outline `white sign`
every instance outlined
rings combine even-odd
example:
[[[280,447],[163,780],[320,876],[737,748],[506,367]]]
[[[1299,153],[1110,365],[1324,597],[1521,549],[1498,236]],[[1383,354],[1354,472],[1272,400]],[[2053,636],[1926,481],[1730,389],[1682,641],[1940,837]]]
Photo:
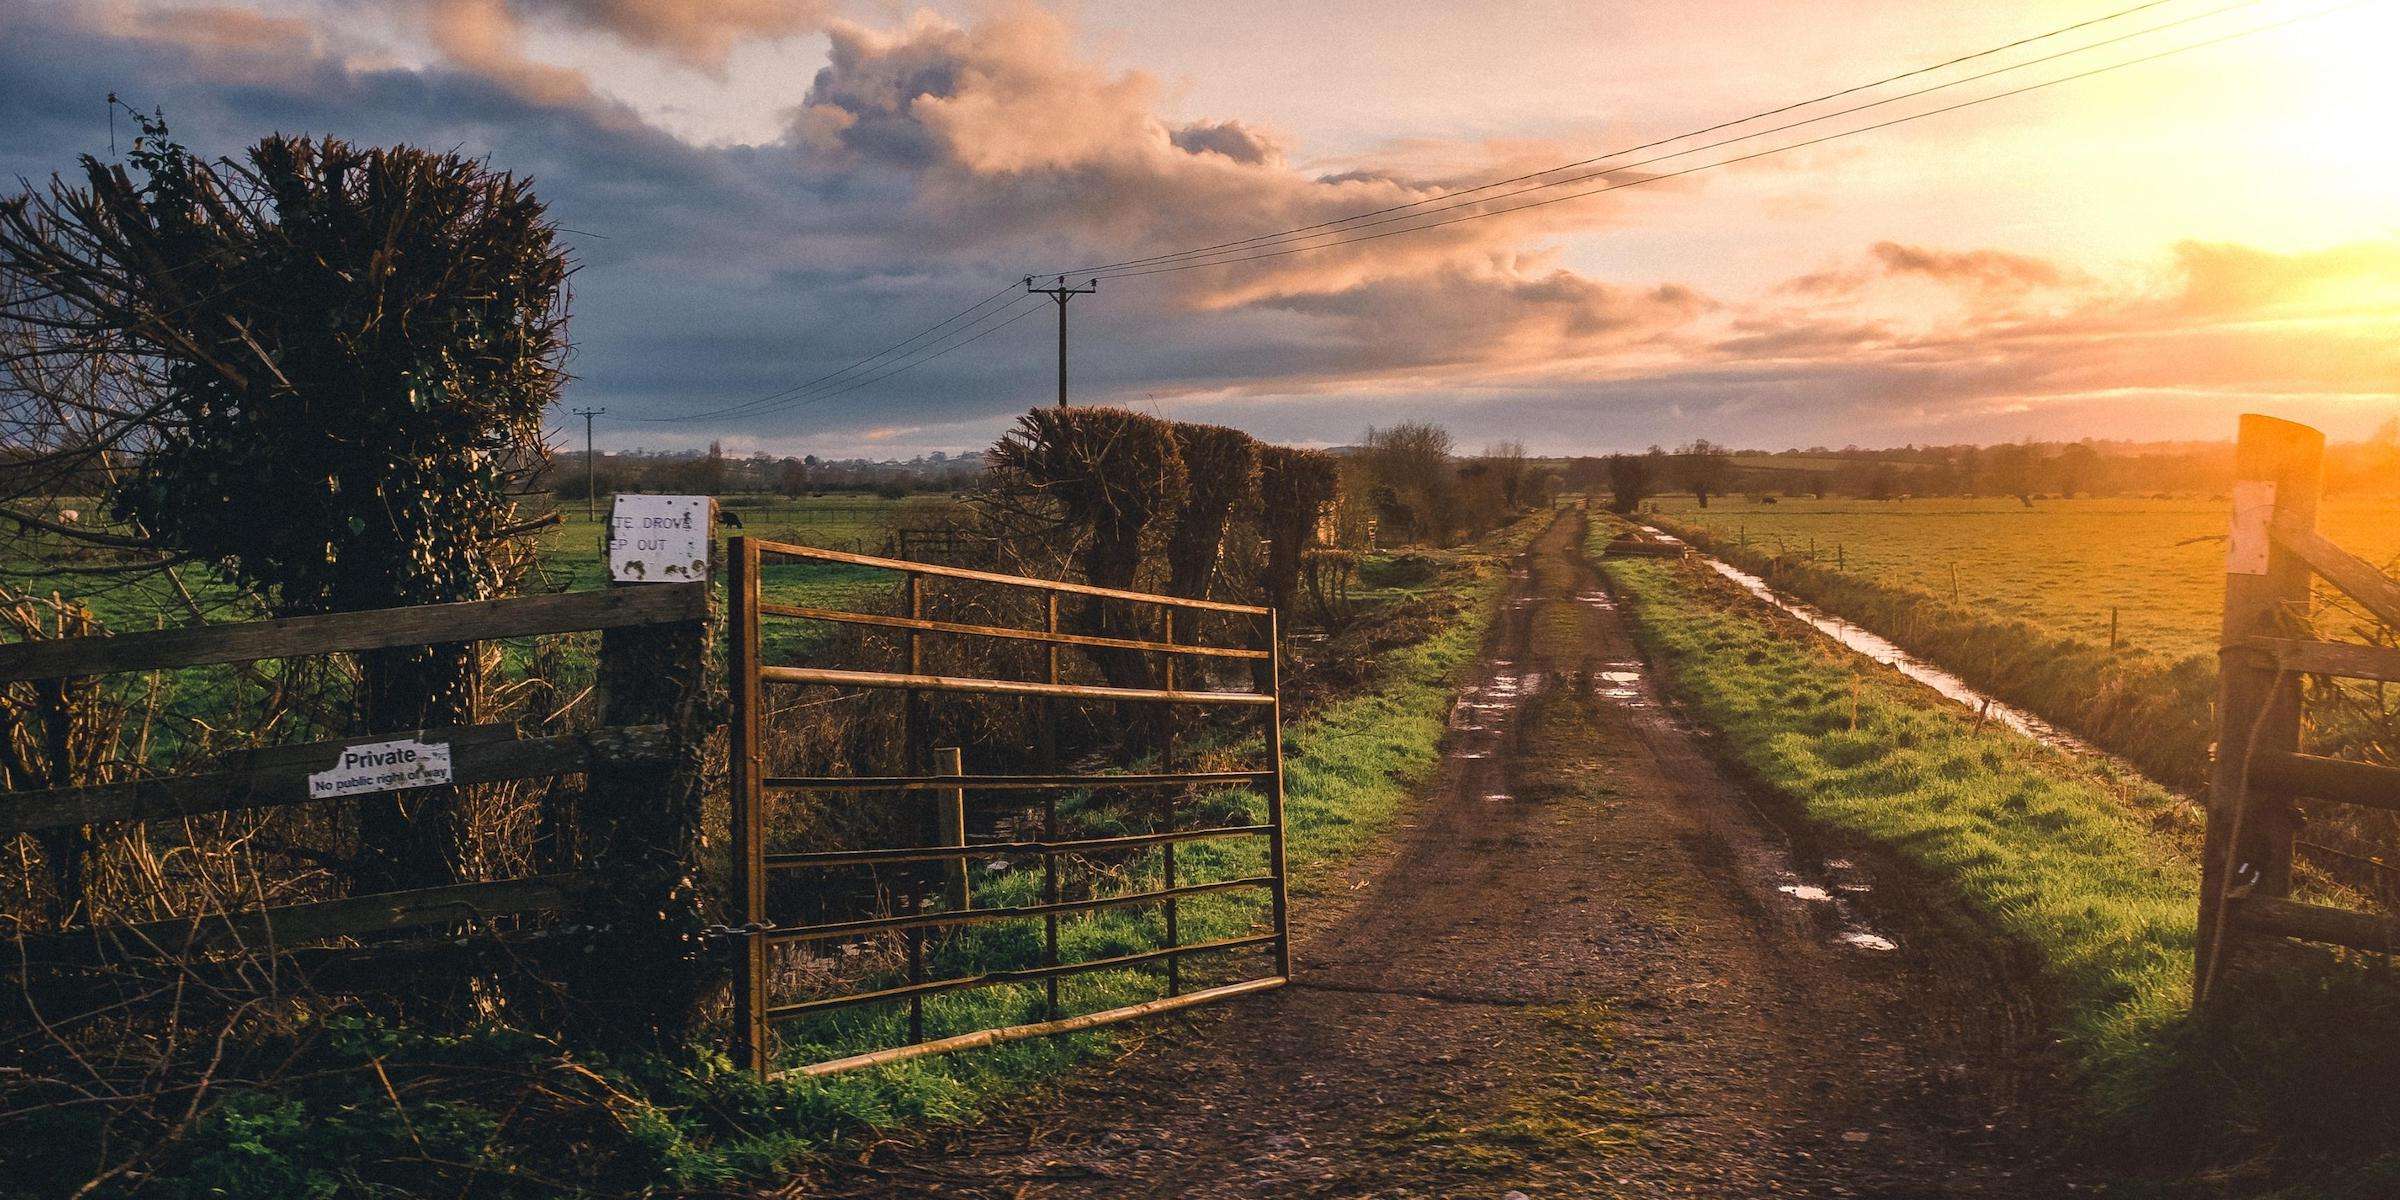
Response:
[[[404,739],[343,747],[332,769],[309,775],[309,798],[317,799],[449,784],[453,781],[450,743]]]
[[[614,500],[607,550],[611,579],[618,582],[686,582],[707,579],[711,542],[712,500],[707,496],[618,495]]]
[[[2276,485],[2273,481],[2239,480],[2234,483],[2232,495],[2233,512],[2229,538],[2226,571],[2231,574],[2262,575],[2267,574],[2271,539],[2270,529],[2276,506]]]

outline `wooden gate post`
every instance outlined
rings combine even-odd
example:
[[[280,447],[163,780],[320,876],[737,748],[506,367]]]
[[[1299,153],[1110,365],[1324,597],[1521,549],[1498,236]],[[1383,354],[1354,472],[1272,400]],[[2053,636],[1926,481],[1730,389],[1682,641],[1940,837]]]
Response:
[[[2313,428],[2256,414],[2240,416],[2234,475],[2232,524],[2228,541],[2215,736],[2205,839],[2194,1000],[2205,1004],[2231,950],[2232,911],[2244,895],[2283,896],[2290,891],[2295,812],[2285,797],[2254,794],[2248,776],[2254,755],[2297,750],[2300,725],[2300,686],[2297,677],[2233,651],[2248,637],[2277,634],[2307,614],[2311,582],[2310,568],[2271,537],[2274,527],[2313,529],[2321,488],[2324,435]]]
[[[606,726],[666,725],[670,753],[663,759],[615,761],[608,744],[594,745],[595,769],[587,775],[585,818],[592,876],[600,885],[586,904],[588,922],[601,931],[582,1000],[601,1012],[618,1032],[638,1036],[675,1036],[688,1032],[709,992],[722,981],[722,969],[701,953],[700,935],[709,908],[701,874],[704,806],[708,788],[708,744],[724,705],[714,669],[710,619],[609,629],[602,632],[596,679],[600,720]]]

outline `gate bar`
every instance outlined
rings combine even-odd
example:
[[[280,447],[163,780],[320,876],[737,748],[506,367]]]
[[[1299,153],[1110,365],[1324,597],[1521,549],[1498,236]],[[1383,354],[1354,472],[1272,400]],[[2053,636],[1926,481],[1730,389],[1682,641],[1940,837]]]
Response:
[[[797,1075],[819,1077],[862,1067],[882,1065],[929,1055],[1085,1030],[1283,987],[1289,980],[1282,976],[1260,978],[1089,1014],[1038,1023],[991,1029],[816,1063],[796,1069]]]
[[[972,844],[964,848],[971,854],[1077,853],[1098,850],[1126,849],[1172,843],[1260,835],[1271,831],[1267,825],[1240,825],[1061,841],[1020,841]],[[776,853],[764,856],[769,869],[818,868],[935,861],[956,858],[960,852],[958,847],[906,847],[855,851]]]
[[[766,682],[803,685],[824,685],[990,694],[1042,696],[1114,701],[1144,701],[1208,705],[1271,705],[1275,697],[1261,692],[1176,691],[957,677],[922,674],[776,666],[759,667],[759,677]]]
[[[1109,958],[1005,971],[891,987],[877,991],[794,1002],[776,1006],[767,1013],[770,1020],[781,1022],[819,1012],[869,1003],[889,1001],[981,987],[1047,981],[1063,976],[1097,970],[1134,966],[1163,959],[1171,961],[1185,955],[1268,945],[1276,939],[1272,933],[1264,933],[1178,946],[1166,946]]]
[[[1260,649],[1201,645],[1176,645],[1133,639],[959,623],[935,619],[823,609],[762,601],[758,607],[764,615],[966,636],[980,636],[1055,644],[1161,653],[1257,660],[1264,660],[1268,653]]]
[[[1219,772],[1087,774],[867,776],[767,776],[761,782],[769,789],[822,790],[1063,790],[1099,787],[1264,784],[1274,779],[1271,771],[1227,771]]]
[[[751,541],[763,553],[897,571],[1052,592],[1253,616],[1272,611],[1263,607],[1126,590],[1072,582],[1003,574],[922,562],[877,557],[759,539]]]
[[[1100,910],[1245,887],[1274,885],[1278,880],[1270,876],[1249,876],[1116,896],[1009,907],[918,913],[773,930],[757,935],[779,944],[826,940],[863,934],[939,926],[978,924],[1029,917]]]

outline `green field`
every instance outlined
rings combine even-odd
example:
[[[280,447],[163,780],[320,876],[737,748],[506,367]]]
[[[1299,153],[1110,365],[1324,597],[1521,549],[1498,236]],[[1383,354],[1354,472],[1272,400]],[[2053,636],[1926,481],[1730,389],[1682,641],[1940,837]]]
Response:
[[[1689,495],[1658,498],[1658,513],[1679,525],[1703,530],[1719,541],[1767,553],[1806,555],[1813,545],[1819,567],[1840,566],[1881,583],[1951,599],[1955,573],[1958,602],[1988,618],[2013,618],[2053,633],[2105,645],[2114,609],[2123,645],[2173,658],[2213,653],[2222,591],[2223,536],[2230,516],[2224,499],[2135,500],[2127,499],[2041,500],[2029,508],[2012,499],[1787,500],[1767,506],[1728,496],[1701,510]],[[2324,503],[2319,528],[2347,549],[2379,564],[2400,555],[2400,500],[2335,497]]]
[[[742,523],[738,529],[719,519],[718,541],[736,534],[856,553],[883,554],[896,531],[907,526],[928,527],[936,524],[953,503],[948,496],[916,496],[894,501],[869,495],[836,494],[798,499],[730,497],[720,499],[720,512],[734,514]],[[763,564],[760,591],[769,600],[822,607],[883,608],[893,598],[899,577],[887,571],[833,564],[806,564],[787,560]],[[582,505],[562,506],[563,524],[541,533],[537,569],[528,590],[588,590],[607,586],[602,524],[589,520]],[[828,633],[827,626],[778,621],[767,628],[765,650],[770,660],[786,659]],[[607,512],[605,497],[601,509],[603,523]],[[722,571],[715,582],[722,591]]]

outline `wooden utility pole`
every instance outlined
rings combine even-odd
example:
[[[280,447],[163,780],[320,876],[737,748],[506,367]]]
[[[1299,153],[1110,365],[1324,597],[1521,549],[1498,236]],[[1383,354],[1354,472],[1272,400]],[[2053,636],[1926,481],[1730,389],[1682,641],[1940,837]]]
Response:
[[[596,416],[604,414],[608,411],[604,408],[578,408],[571,410],[574,414],[585,418],[587,427],[587,451],[586,455],[587,477],[587,518],[596,521],[596,459],[593,447],[593,421]]]
[[[2204,847],[2195,996],[2204,1002],[2221,970],[2233,902],[2244,896],[2280,897],[2290,893],[2295,812],[2285,796],[2254,794],[2249,777],[2253,757],[2293,752],[2299,745],[2301,691],[2297,675],[2240,654],[2221,652],[2213,760]],[[2277,528],[2313,529],[2321,488],[2324,436],[2311,427],[2255,414],[2243,414],[2239,422],[2220,644],[2234,651],[2254,637],[2288,635],[2288,625],[2307,614],[2311,584],[2311,568],[2274,536]]]
[[[1055,300],[1058,313],[1058,407],[1067,407],[1067,305],[1073,296],[1096,293],[1097,279],[1088,280],[1084,287],[1067,286],[1064,275],[1057,277],[1056,285],[1049,287],[1036,287],[1032,276],[1027,276],[1024,281],[1027,292],[1049,295]]]

